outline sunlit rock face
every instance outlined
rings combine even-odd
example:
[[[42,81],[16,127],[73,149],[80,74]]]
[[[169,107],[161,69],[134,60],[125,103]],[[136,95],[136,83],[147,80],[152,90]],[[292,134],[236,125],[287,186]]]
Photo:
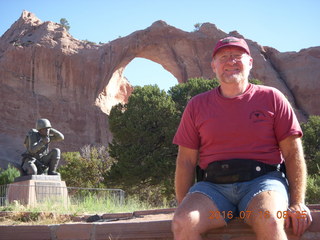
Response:
[[[148,59],[161,65],[177,79],[177,83],[184,83],[190,78],[197,77],[214,78],[210,65],[211,57],[213,47],[218,40],[229,35],[243,37],[238,32],[225,33],[217,28],[214,24],[206,23],[201,26],[199,30],[192,32],[186,32],[171,26],[162,21],[157,21],[149,27],[105,44],[95,44],[75,39],[59,24],[51,22],[43,22],[30,12],[24,11],[21,16],[3,35],[0,39],[0,92],[1,96],[0,109],[0,166],[6,166],[8,162],[18,163],[24,149],[23,140],[28,129],[34,127],[37,118],[49,118],[53,126],[65,134],[65,140],[57,145],[64,151],[76,151],[83,146],[89,144],[102,144],[106,145],[113,139],[108,127],[108,115],[112,106],[118,103],[125,103],[133,90],[123,73],[127,65],[136,57]],[[320,48],[316,47],[302,50],[298,52],[281,53],[271,47],[264,47],[253,41],[247,39],[254,61],[251,77],[261,80],[265,85],[274,86],[284,93],[297,111],[300,120],[305,120],[307,115],[320,114],[319,102],[320,56]]]

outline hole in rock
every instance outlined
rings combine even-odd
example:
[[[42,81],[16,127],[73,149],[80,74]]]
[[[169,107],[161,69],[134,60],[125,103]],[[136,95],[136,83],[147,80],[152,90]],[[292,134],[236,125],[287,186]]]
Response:
[[[123,74],[128,80],[132,86],[136,86],[153,85],[157,84],[161,90],[168,91],[170,87],[171,87],[179,83],[176,78],[159,64],[149,60],[142,58],[135,58],[126,66]]]

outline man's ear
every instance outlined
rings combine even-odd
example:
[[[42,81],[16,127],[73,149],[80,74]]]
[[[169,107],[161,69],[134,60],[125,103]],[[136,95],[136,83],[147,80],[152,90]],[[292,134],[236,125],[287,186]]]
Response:
[[[250,55],[250,69],[252,69],[253,65],[253,59]]]
[[[212,59],[211,63],[211,67],[214,73],[216,73],[216,69],[214,63],[214,59]]]

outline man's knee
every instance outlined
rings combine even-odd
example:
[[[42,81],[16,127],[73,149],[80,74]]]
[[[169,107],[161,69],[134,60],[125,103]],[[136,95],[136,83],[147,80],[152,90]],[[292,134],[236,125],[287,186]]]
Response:
[[[276,214],[271,214],[268,212],[267,212],[264,214],[260,212],[258,217],[253,218],[251,222],[250,220],[250,225],[255,229],[259,228],[270,232],[271,231],[278,229],[284,228],[284,219],[280,219]]]
[[[172,224],[172,228],[177,231],[182,229],[183,228],[187,228],[192,227],[192,223],[195,224],[200,220],[196,215],[197,215],[196,212],[191,213],[182,208],[178,208],[175,213],[173,217]]]
[[[200,194],[189,194],[179,206],[176,210],[173,217],[172,222],[172,230],[175,235],[181,235],[179,234],[185,235],[192,232],[198,232],[198,225],[201,223],[199,222],[204,220],[205,219],[200,219],[201,205],[199,208],[196,203],[201,201],[198,201],[197,197],[203,197],[201,196],[202,195],[198,196]]]
[[[250,219],[247,219],[247,223],[252,226],[253,229],[258,236],[262,236],[268,239],[267,236],[270,236],[271,231],[272,232],[279,237],[272,238],[275,239],[285,239],[284,224],[284,219],[283,214],[279,213],[284,213],[287,208],[287,200],[282,194],[275,191],[266,191],[262,192],[254,197],[248,207],[248,209],[251,213]]]
[[[172,230],[175,236],[184,236],[188,235],[199,234],[202,232],[200,227],[201,223],[204,219],[200,219],[200,215],[198,211],[195,211],[189,212],[182,209],[177,209],[173,217],[172,222]]]
[[[194,193],[187,196],[185,200],[182,203],[177,209],[174,215],[172,222],[172,229],[175,234],[182,232],[187,233],[197,233],[201,234],[212,228],[224,227],[226,223],[223,218],[210,219],[210,211],[214,210],[218,211],[218,209],[211,199],[204,195],[199,193]]]
[[[286,240],[287,238],[284,227],[284,220],[280,219],[276,216],[275,215],[271,215],[271,216],[267,218],[261,217],[263,218],[257,218],[253,221],[251,222],[251,226],[257,237],[257,239],[262,239],[271,240],[277,239]]]
[[[183,221],[184,217],[183,219],[182,215],[177,214],[177,212],[176,212],[173,217],[172,222],[172,230],[175,234],[177,232],[181,232],[181,231],[183,227]]]

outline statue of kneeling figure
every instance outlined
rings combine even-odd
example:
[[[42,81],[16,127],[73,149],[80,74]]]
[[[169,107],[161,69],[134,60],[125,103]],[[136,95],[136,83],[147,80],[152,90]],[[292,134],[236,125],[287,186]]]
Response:
[[[52,127],[50,121],[47,119],[39,119],[36,123],[36,129],[30,129],[27,134],[25,138],[24,143],[26,150],[22,155],[22,163],[21,167],[24,175],[39,175],[43,174],[54,175],[59,175],[57,169],[60,159],[61,152],[59,148],[55,148],[49,151],[49,145],[51,142],[55,142],[64,140],[64,135],[60,132]]]

